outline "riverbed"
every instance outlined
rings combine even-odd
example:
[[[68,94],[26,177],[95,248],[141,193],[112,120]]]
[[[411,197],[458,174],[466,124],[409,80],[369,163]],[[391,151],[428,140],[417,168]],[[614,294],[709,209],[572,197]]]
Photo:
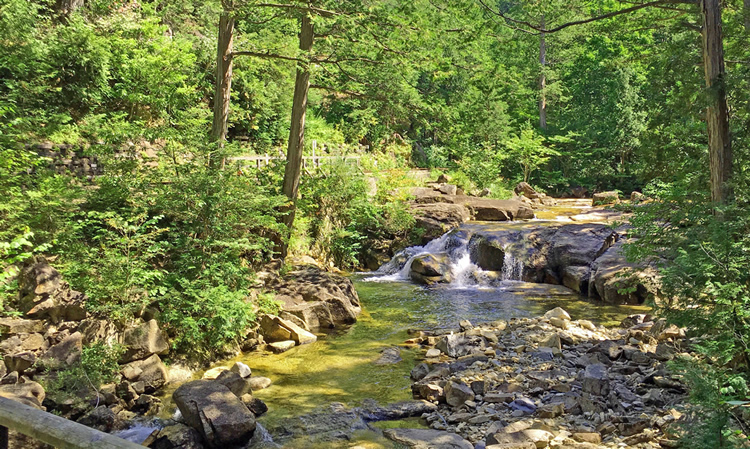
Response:
[[[382,404],[411,399],[409,371],[424,357],[424,351],[413,345],[404,344],[415,332],[457,328],[460,320],[468,320],[474,324],[540,315],[555,307],[561,306],[569,312],[573,319],[587,319],[606,326],[618,325],[624,316],[649,311],[646,306],[615,306],[589,300],[559,286],[506,280],[491,288],[478,286],[452,285],[419,286],[405,280],[387,279],[376,273],[359,273],[351,276],[359,295],[363,311],[355,325],[318,335],[318,342],[296,347],[284,353],[256,352],[241,355],[213,366],[230,366],[238,360],[250,366],[255,376],[265,376],[273,381],[272,387],[253,393],[268,404],[269,412],[258,420],[265,428],[273,428],[282,420],[305,414],[337,401],[350,407],[359,406],[364,400],[372,399]],[[346,448],[358,445],[368,448],[395,447],[375,432],[361,432],[356,435],[358,442],[346,441],[338,445],[327,443],[320,445],[301,439],[286,447],[293,448]],[[379,365],[374,363],[385,349],[399,347],[401,362]],[[577,205],[563,211],[559,208],[555,213],[580,214],[583,208]],[[417,421],[404,423],[378,423],[379,426],[420,426]]]

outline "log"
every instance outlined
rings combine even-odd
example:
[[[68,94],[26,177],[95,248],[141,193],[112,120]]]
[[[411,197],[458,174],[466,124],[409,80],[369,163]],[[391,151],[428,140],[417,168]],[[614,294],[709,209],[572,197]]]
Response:
[[[45,443],[49,444],[58,449],[143,449],[143,446],[131,442],[49,413],[0,396],[0,426],[13,430]]]

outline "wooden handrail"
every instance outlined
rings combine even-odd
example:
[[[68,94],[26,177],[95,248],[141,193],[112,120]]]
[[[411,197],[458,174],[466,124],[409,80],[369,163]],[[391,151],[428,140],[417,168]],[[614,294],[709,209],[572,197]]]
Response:
[[[0,397],[0,426],[13,430],[45,443],[52,445],[57,449],[143,449],[145,447],[66,419],[12,400],[4,397]],[[7,438],[0,442],[0,448],[7,449]],[[7,429],[5,432],[0,431],[0,437],[3,433],[7,436]]]

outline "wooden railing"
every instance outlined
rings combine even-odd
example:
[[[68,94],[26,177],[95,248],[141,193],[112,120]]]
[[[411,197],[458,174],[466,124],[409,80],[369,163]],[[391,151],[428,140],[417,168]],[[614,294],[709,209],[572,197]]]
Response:
[[[40,410],[4,397],[0,397],[0,449],[8,449],[8,428],[42,442],[53,446],[57,449],[144,449],[144,447],[137,444]]]
[[[312,141],[312,156],[303,156],[303,168],[318,168],[326,161],[343,160],[344,162],[353,161],[360,167],[360,155],[344,155],[340,156],[330,155],[320,155],[318,148],[337,148],[327,144],[318,145],[317,141]],[[230,163],[237,162],[243,167],[254,166],[258,169],[269,166],[271,161],[286,160],[286,157],[283,151],[279,150],[279,156],[273,156],[266,153],[263,155],[243,156],[231,157],[226,160]],[[359,146],[359,153],[366,151],[369,147],[363,146]],[[373,162],[377,165],[377,161]]]

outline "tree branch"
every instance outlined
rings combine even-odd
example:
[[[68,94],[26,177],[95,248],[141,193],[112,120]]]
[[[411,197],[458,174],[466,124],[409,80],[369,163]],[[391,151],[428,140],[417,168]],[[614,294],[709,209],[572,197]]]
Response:
[[[248,56],[264,58],[273,59],[278,59],[290,61],[301,62],[308,62],[304,60],[299,58],[280,55],[264,52],[242,51],[236,51],[238,52],[233,52],[229,55],[231,59],[236,56]]]
[[[641,9],[671,4],[694,4],[695,0],[659,0],[638,4],[631,7],[589,18],[565,23],[549,29],[535,25],[527,21],[517,20],[511,18],[501,11],[497,11],[493,9],[483,0],[478,0],[481,5],[489,12],[500,17],[509,22],[517,25],[521,25],[541,33],[552,33],[560,31],[568,27],[585,24],[596,21],[602,20],[637,11]]]
[[[258,4],[253,4],[248,6],[255,7],[266,7],[286,9],[292,9],[296,10],[312,12],[325,17],[333,17],[341,14],[340,13],[311,6],[306,6],[286,4],[264,3],[260,3]]]

